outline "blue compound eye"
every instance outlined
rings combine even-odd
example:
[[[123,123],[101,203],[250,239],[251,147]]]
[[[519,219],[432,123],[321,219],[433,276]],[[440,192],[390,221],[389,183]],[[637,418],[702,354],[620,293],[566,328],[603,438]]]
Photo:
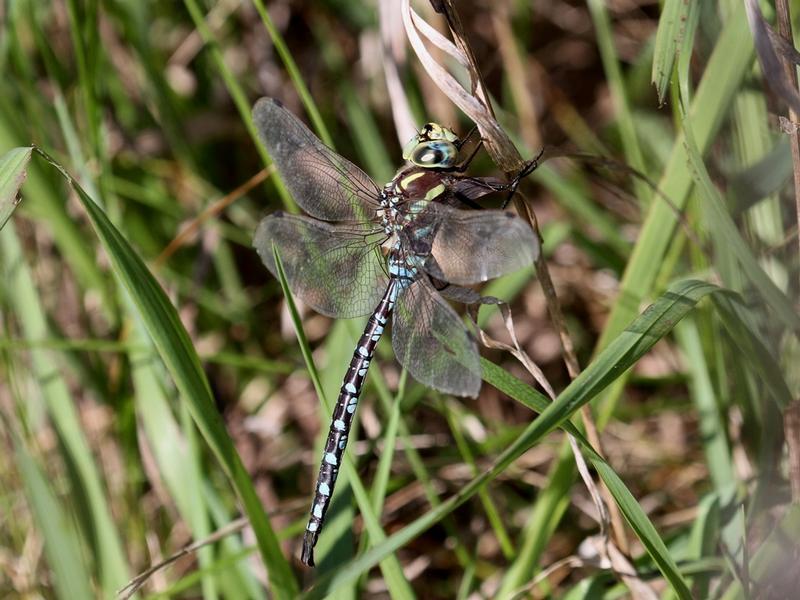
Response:
[[[440,140],[428,141],[418,144],[410,154],[409,159],[415,165],[425,168],[448,168],[454,165],[458,154],[458,151],[454,144],[448,141]]]

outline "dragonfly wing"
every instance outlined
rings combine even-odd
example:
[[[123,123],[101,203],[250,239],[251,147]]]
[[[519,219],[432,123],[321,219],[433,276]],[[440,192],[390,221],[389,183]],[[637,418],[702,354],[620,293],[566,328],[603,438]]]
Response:
[[[285,184],[297,203],[310,215],[326,221],[365,221],[374,219],[378,207],[380,190],[370,177],[356,166],[323,144],[299,119],[276,100],[262,97],[253,108],[253,118],[261,140],[280,173]]]
[[[455,311],[432,287],[425,277],[415,281],[399,295],[394,311],[392,339],[393,348],[398,361],[405,366],[414,378],[425,385],[443,392],[461,396],[477,397],[481,386],[480,361],[476,340]]]
[[[331,317],[350,318],[370,314],[380,300],[388,284],[388,278],[385,272],[385,261],[380,254],[379,245],[384,236],[350,226],[329,224],[306,217],[277,212],[263,219],[256,230],[254,245],[267,268],[277,277],[277,272],[272,249],[273,243],[277,247],[291,291],[318,312]]]
[[[415,230],[413,226],[406,228],[404,244],[410,253],[418,255],[422,268],[435,278],[459,285],[468,285],[486,281],[531,264],[539,254],[539,242],[528,224],[512,213],[498,210],[461,210],[431,201],[420,216],[422,221],[435,222],[435,226],[427,227],[428,238],[414,239]]]

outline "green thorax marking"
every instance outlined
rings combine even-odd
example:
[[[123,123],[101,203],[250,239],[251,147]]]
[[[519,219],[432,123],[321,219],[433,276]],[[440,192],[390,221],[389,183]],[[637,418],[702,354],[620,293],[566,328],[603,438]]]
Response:
[[[409,167],[400,171],[395,178],[394,190],[396,194],[401,195],[408,199],[424,199],[430,201],[434,200],[445,192],[446,187],[442,179],[442,173],[419,167]]]

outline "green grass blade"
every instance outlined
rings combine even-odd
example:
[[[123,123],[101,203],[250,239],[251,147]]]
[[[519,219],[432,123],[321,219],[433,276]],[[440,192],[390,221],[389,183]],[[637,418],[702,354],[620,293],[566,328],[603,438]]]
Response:
[[[16,461],[25,486],[27,498],[31,501],[32,513],[38,526],[38,530],[44,541],[44,550],[47,562],[53,572],[54,587],[58,597],[67,600],[95,597],[90,587],[91,578],[84,565],[79,536],[71,516],[64,510],[64,506],[52,489],[51,482],[18,439],[15,444]]]
[[[500,516],[500,512],[487,489],[483,488],[477,493],[483,506],[488,521],[495,534],[496,539],[506,560],[512,560],[517,553]],[[470,448],[465,436],[461,429],[460,412],[456,407],[454,402],[449,406],[443,404],[441,408],[446,417],[453,437],[462,459],[470,468],[471,476],[475,477],[480,473],[475,460],[474,454]]]
[[[748,568],[750,580],[758,582],[766,581],[771,582],[779,582],[777,591],[778,597],[784,592],[796,592],[795,588],[784,587],[779,584],[785,582],[786,586],[792,585],[785,579],[787,573],[796,573],[796,540],[800,539],[800,506],[796,503],[790,505],[787,511],[782,517],[777,525],[751,559]],[[748,599],[753,597],[749,590],[743,590],[741,584],[737,579],[718,597],[723,600]]]
[[[262,0],[253,0],[254,5],[268,33],[277,52],[280,57],[299,96],[320,139],[329,147],[334,148],[333,140],[305,83],[297,65],[283,38],[275,27],[269,14],[265,8]]]
[[[112,17],[116,17],[119,24],[119,34],[131,47],[134,61],[141,66],[144,77],[142,84],[142,92],[146,99],[137,109],[148,109],[149,116],[153,118],[168,140],[169,146],[181,163],[193,171],[199,170],[194,150],[184,126],[186,117],[179,108],[179,102],[167,78],[167,68],[158,61],[158,49],[151,41],[150,36],[153,21],[156,17],[152,14],[156,9],[154,5],[134,0],[122,0],[112,3],[105,3],[103,8]],[[134,107],[125,106],[130,110]]]
[[[473,496],[486,484],[494,479],[515,460],[553,429],[563,424],[573,413],[603,390],[636,362],[705,296],[719,290],[716,286],[702,282],[689,280],[675,284],[629,326],[551,403],[496,460],[490,469],[463,487],[461,491],[344,567],[329,581],[323,581],[308,593],[308,597],[317,598],[324,591],[338,587],[359,576],[383,558],[401,547]],[[490,383],[499,385],[510,395],[523,397],[531,393],[526,385],[483,359],[484,375]],[[654,559],[674,586],[678,586],[681,579],[676,570],[671,568],[669,555],[661,553],[655,540],[648,540],[659,553]],[[627,498],[623,498],[624,502],[621,507],[629,519],[635,509]],[[606,476],[616,485],[613,473],[604,472]],[[641,521],[637,518],[634,523],[642,527]]]
[[[635,169],[642,173],[647,173],[630,108],[627,91],[618,60],[614,42],[611,25],[605,2],[601,0],[588,0],[587,4],[595,27],[597,42],[606,75],[617,115],[617,125],[628,164]],[[643,182],[636,180],[634,184],[639,199],[643,202],[649,198],[648,188]]]
[[[267,591],[257,578],[248,561],[237,560],[232,573],[225,573],[226,583],[228,579],[233,580],[232,585],[239,589],[247,591],[240,596],[249,600],[267,600]],[[233,517],[226,503],[206,479],[203,488],[203,493],[205,502],[213,519],[214,529],[219,529],[230,524]],[[245,546],[241,537],[229,536],[220,541],[223,558],[248,556],[253,555],[256,549],[250,545]],[[221,594],[226,599],[225,591],[227,586],[220,584]],[[285,529],[278,534],[281,540],[285,539]]]
[[[439,506],[442,501],[433,483],[433,478],[426,466],[423,458],[418,450],[414,446],[409,426],[402,416],[398,425],[399,437],[402,442],[403,450],[414,477],[421,485],[424,491],[427,502],[433,507]],[[475,562],[457,536],[458,529],[453,519],[447,516],[442,523],[448,536],[453,540],[455,545],[454,552],[459,563],[464,569],[475,569]],[[380,377],[372,378],[372,384],[378,391],[378,396],[385,414],[391,414],[392,410],[389,393],[385,386],[385,382]]]
[[[707,556],[712,556],[715,552],[719,537],[720,517],[720,497],[716,492],[701,499],[698,508],[698,517],[692,527],[689,538],[687,560],[700,560]],[[696,597],[708,597],[709,578],[699,575],[692,580]]]
[[[216,39],[205,21],[204,16],[196,0],[183,0],[196,27],[206,45],[245,126],[263,161],[265,166],[271,166],[271,160],[266,150],[259,141],[257,132],[251,116],[251,105],[237,79],[225,62],[222,52]],[[273,178],[279,194],[287,211],[296,212],[296,205],[279,178]]]
[[[659,102],[663,103],[667,93],[668,84],[672,78],[674,61],[680,56],[679,49],[683,44],[684,36],[687,32],[687,23],[690,22],[689,13],[697,11],[696,0],[666,0],[663,5],[657,32],[653,59],[651,79],[657,90]]]
[[[690,0],[690,10],[684,25],[681,47],[678,51],[678,58],[676,71],[677,85],[676,94],[679,99],[675,106],[681,104],[688,108],[692,101],[692,89],[691,66],[696,33],[700,20],[700,3],[694,2]]]
[[[754,330],[749,317],[740,304],[731,297],[725,294],[714,295],[713,300],[725,328],[734,340],[741,351],[742,355],[748,357],[746,367],[754,373],[763,384],[778,407],[783,408],[789,405],[793,397],[779,363]]]
[[[597,454],[588,442],[567,419],[562,419],[558,425],[577,439],[588,458],[608,488],[626,519],[664,576],[672,585],[674,590],[680,598],[688,599],[692,597],[668,549],[641,507],[619,477],[603,458]],[[485,361],[486,370],[484,374],[488,381],[512,398],[541,413],[540,418],[556,410],[553,406],[559,403],[559,398],[551,405],[543,396],[498,367]],[[686,307],[675,307],[675,310],[667,310],[676,318],[680,319]],[[662,326],[656,326],[655,333],[660,330]],[[662,325],[671,326],[667,321]],[[638,354],[640,350],[631,349]]]
[[[0,161],[0,231],[4,227],[19,202],[18,197],[18,191],[25,179],[27,173],[26,169],[32,153],[32,148],[16,148],[4,154]]]
[[[683,136],[679,136],[674,145],[668,164],[657,187],[672,203],[674,208],[661,201],[655,201],[651,205],[637,242],[627,264],[620,286],[618,298],[613,307],[597,346],[599,351],[618,335],[637,312],[641,303],[650,295],[666,254],[674,239],[678,222],[674,210],[685,208],[693,183],[683,142]],[[730,14],[718,39],[690,108],[691,121],[695,126],[693,136],[701,153],[708,149],[730,108],[736,91],[752,63],[753,48],[742,5],[737,5]],[[606,422],[621,392],[625,380],[621,380],[604,395],[602,409],[598,416],[599,425]]]
[[[25,201],[19,206],[23,214],[48,225],[61,254],[68,259],[69,264],[83,288],[97,291],[103,296],[102,308],[105,316],[110,322],[115,323],[115,316],[109,308],[107,284],[105,274],[101,272],[95,253],[85,242],[82,230],[74,218],[68,215],[61,189],[54,186],[52,178],[46,177],[41,164],[34,162],[29,164],[28,176],[25,182],[24,193]],[[18,146],[29,142],[30,138],[17,129],[19,117],[14,108],[6,106],[4,96],[0,92],[0,147],[9,147]]]
[[[671,583],[676,594],[681,598],[688,599],[692,597],[668,549],[641,507],[619,477],[603,458],[598,454],[572,424],[564,418],[559,425],[578,440],[590,461],[608,488],[626,519],[666,579]],[[485,363],[487,380],[491,380],[492,384],[512,398],[545,415],[549,411],[554,410],[545,397],[529,388],[523,383],[491,363]],[[666,311],[674,317],[680,319],[686,308],[685,306]],[[662,330],[663,325],[670,326],[669,322],[664,322],[662,326],[657,325],[655,331]],[[706,294],[716,290],[706,289]],[[696,301],[703,296],[695,296]]]
[[[730,458],[730,450],[727,440],[725,424],[713,386],[703,350],[700,334],[693,319],[684,319],[675,329],[678,340],[685,355],[693,397],[696,404],[699,417],[699,428],[711,479],[718,491],[736,480]]]
[[[371,492],[374,513],[379,515],[382,513],[392,465],[395,454],[401,411],[401,405],[403,397],[404,384],[391,401],[391,408],[385,428],[383,438],[384,446],[376,470]],[[407,380],[404,372],[403,383]]]
[[[102,154],[100,147],[101,141],[101,112],[98,102],[96,86],[99,82],[96,73],[97,61],[100,55],[96,44],[99,33],[97,25],[98,13],[98,2],[79,3],[75,0],[67,0],[67,14],[70,21],[69,29],[77,66],[80,89],[82,94],[88,129],[94,157]]]
[[[547,483],[538,494],[531,515],[519,537],[523,540],[519,547],[517,556],[507,569],[497,593],[499,599],[515,598],[518,589],[523,587],[531,580],[547,543],[570,504],[569,491],[574,483],[577,471],[573,454],[568,444],[563,443],[557,459],[548,476]]]
[[[678,597],[687,600],[691,600],[693,597],[675,562],[663,541],[641,507],[616,473],[599,455],[587,452],[589,459],[615,500],[623,515],[667,581],[672,585],[672,589]]]
[[[743,273],[767,303],[775,317],[781,320],[785,326],[800,333],[800,317],[796,313],[792,303],[763,270],[738,231],[719,193],[711,181],[691,132],[692,128],[687,124],[685,131],[685,145],[695,182],[705,202],[705,206],[709,212],[709,220],[721,237],[728,251],[732,253],[738,261]]]
[[[129,353],[136,398],[136,411],[164,484],[174,500],[179,512],[192,531],[193,538],[197,540],[206,538],[211,532],[208,513],[206,507],[198,452],[194,452],[193,444],[189,444],[170,410],[166,390],[167,377],[139,321],[133,324],[130,341],[136,345]],[[204,547],[198,550],[199,563],[202,571],[213,562],[212,547]],[[204,572],[202,583],[205,598],[216,598],[214,580]]]
[[[285,276],[285,273],[277,247],[273,244],[272,250],[275,263],[277,267],[277,278],[280,284],[295,330],[302,355],[312,383],[319,398],[325,408],[332,408],[329,403],[322,384],[319,373],[314,362],[310,346],[302,325],[302,320]]]
[[[174,307],[138,255],[95,203],[58,163],[41,151],[37,151],[60,172],[76,193],[109,257],[115,274],[128,292],[138,310],[147,331],[181,395],[208,444],[228,475],[242,502],[254,531],[262,557],[267,568],[273,592],[279,598],[294,598],[297,592],[297,583],[282,553],[274,532],[256,494],[250,479],[217,411],[211,391],[197,355]]]
[[[622,256],[627,256],[631,249],[631,243],[625,240],[619,229],[619,224],[614,218],[596,204],[596,199],[592,198],[588,187],[580,185],[579,181],[566,179],[548,164],[544,164],[535,171],[532,176],[536,181],[544,186],[558,198],[558,203],[570,212],[580,223],[597,231],[605,242]]]
[[[100,474],[83,431],[77,408],[57,362],[49,351],[34,347],[30,352],[32,375],[63,448],[64,459],[70,466],[70,487],[79,504],[76,508],[83,518],[84,534],[96,559],[100,586],[105,594],[112,594],[128,580],[127,563]],[[24,259],[13,221],[0,234],[0,264],[9,302],[26,338],[32,340],[51,338],[47,319],[29,269]],[[22,411],[32,423],[38,423],[36,402],[22,404]]]
[[[693,133],[700,152],[705,151],[718,131],[733,100],[734,93],[752,62],[753,50],[743,8],[737,8],[729,18],[712,54],[691,107],[690,117],[696,126]],[[672,208],[657,200],[651,206],[621,283],[620,296],[611,313],[598,346],[602,348],[619,333],[635,314],[641,301],[649,294],[663,257],[674,234],[677,220]],[[692,182],[687,163],[688,159],[681,136],[675,143],[669,162],[657,188],[679,209],[684,208]]]

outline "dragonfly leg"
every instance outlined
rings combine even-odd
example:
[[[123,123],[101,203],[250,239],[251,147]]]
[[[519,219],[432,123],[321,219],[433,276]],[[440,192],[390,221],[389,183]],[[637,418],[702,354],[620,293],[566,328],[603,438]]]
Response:
[[[538,167],[540,159],[544,152],[544,148],[537,156],[524,164],[511,181],[506,181],[493,177],[465,177],[453,176],[448,181],[449,189],[456,199],[466,206],[473,208],[482,208],[476,201],[485,196],[491,194],[507,192],[508,196],[502,204],[501,209],[505,208],[513,197],[521,181]]]
[[[539,166],[539,162],[544,153],[545,148],[542,148],[538,154],[532,159],[523,165],[522,169],[517,174],[508,185],[508,195],[501,208],[505,209],[515,194],[520,182],[534,171]]]
[[[452,168],[452,171],[459,173],[465,172],[480,149],[483,143],[479,133],[477,127],[473,127],[470,131],[467,136],[462,139],[460,143],[458,143],[459,154],[466,149],[469,150],[469,154],[460,162]],[[473,142],[473,140],[477,135],[477,142]],[[469,148],[471,144],[473,147]]]

